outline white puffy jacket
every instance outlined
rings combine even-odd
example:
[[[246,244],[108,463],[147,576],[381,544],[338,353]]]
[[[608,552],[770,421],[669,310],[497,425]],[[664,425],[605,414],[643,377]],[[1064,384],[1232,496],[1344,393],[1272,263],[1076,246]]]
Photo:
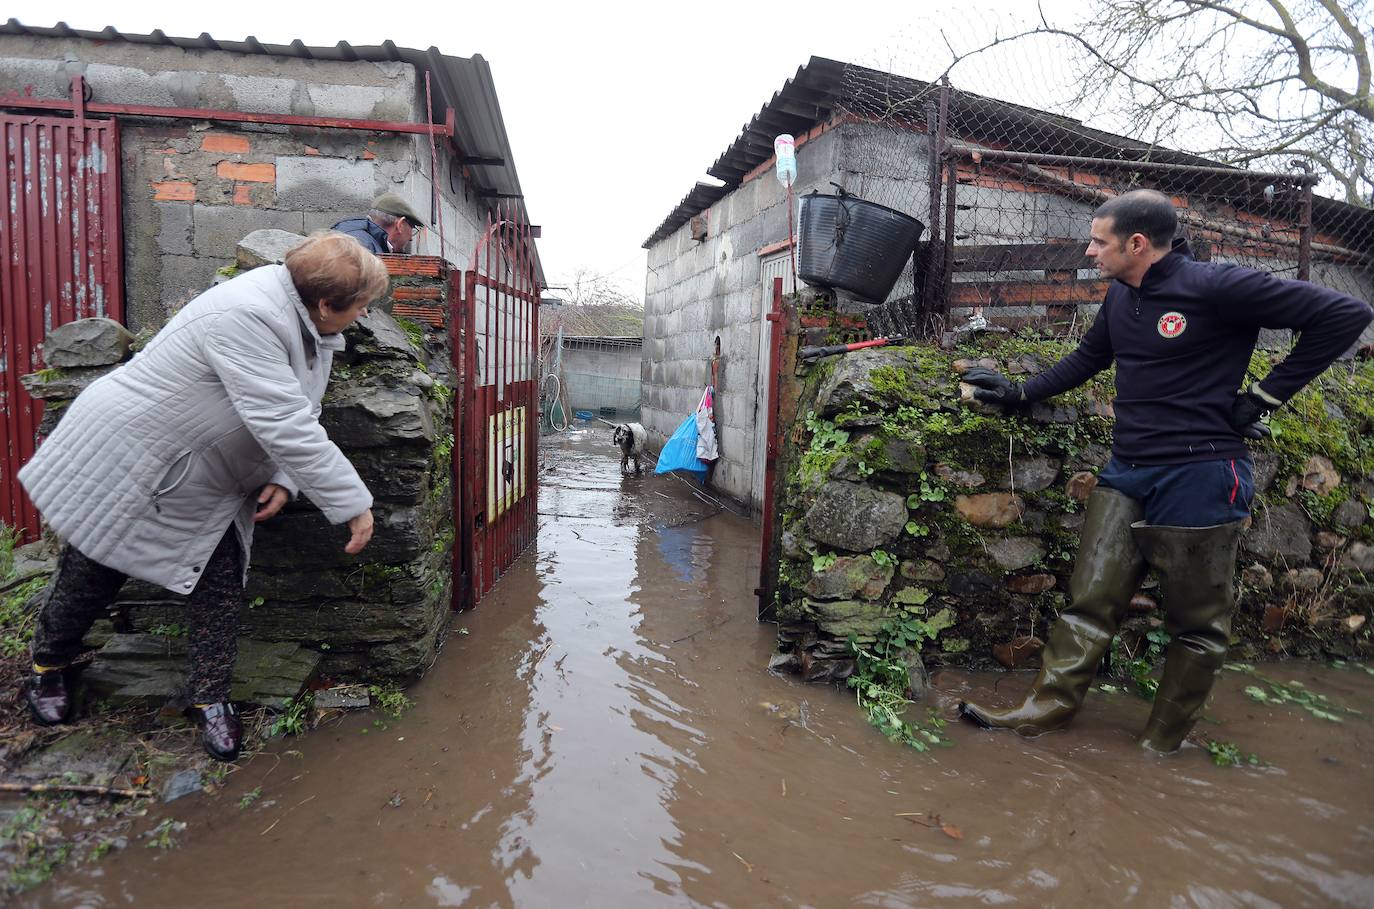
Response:
[[[91,384],[78,398],[18,477],[52,528],[83,554],[121,572],[183,594],[192,590],[225,530],[233,522],[248,562],[257,492],[269,481],[308,495],[332,523],[343,523],[371,507],[372,497],[355,470],[317,421],[335,350],[343,350],[343,336],[319,336],[284,266],[263,266],[206,291],[182,308],[131,362]]]

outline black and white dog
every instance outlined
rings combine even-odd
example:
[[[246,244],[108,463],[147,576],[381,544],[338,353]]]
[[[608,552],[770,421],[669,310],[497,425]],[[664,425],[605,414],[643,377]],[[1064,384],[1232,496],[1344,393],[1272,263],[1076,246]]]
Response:
[[[612,443],[621,449],[621,470],[623,475],[626,471],[629,463],[633,459],[635,475],[642,473],[640,457],[644,450],[646,431],[640,423],[635,422],[624,424],[619,424],[614,427]]]

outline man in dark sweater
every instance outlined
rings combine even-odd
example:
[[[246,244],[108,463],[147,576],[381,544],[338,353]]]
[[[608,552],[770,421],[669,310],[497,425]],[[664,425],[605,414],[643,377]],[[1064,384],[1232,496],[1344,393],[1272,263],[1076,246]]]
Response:
[[[1021,386],[988,369],[971,369],[962,377],[978,400],[1009,407],[1042,400],[1077,386],[1116,361],[1114,452],[1089,499],[1070,591],[1071,603],[1054,627],[1043,654],[1043,667],[1021,706],[999,711],[965,701],[961,714],[987,728],[1011,728],[1026,736],[1065,727],[1076,713],[1141,579],[1151,566],[1158,574],[1170,640],[1161,681],[1140,744],[1159,753],[1177,750],[1199,716],[1228,649],[1238,542],[1253,496],[1252,464],[1244,439],[1268,436],[1261,419],[1290,398],[1352,345],[1374,316],[1369,304],[1331,290],[1234,265],[1194,262],[1185,240],[1174,240],[1178,220],[1169,197],[1152,190],[1134,190],[1107,202],[1094,213],[1087,252],[1104,277],[1113,279],[1100,312],[1076,349],[1057,364]],[[1241,388],[1261,327],[1299,331],[1298,343],[1264,380]]]
[[[332,229],[352,236],[373,254],[405,253],[414,237],[424,225],[424,221],[398,193],[382,193],[375,199],[366,217],[347,219],[334,224]]]

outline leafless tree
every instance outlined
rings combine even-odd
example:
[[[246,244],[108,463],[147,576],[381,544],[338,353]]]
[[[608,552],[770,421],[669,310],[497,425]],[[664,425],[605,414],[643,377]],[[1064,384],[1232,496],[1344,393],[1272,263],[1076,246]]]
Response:
[[[550,295],[564,298],[566,304],[549,313],[544,334],[561,323],[565,334],[589,336],[643,336],[643,304],[618,287],[608,276],[581,267],[574,270],[571,279],[563,291],[552,291]]]
[[[1000,35],[969,52],[952,49],[954,70],[963,60],[1029,36],[1056,36],[1074,50],[1080,78],[1075,107],[1090,114],[1116,114],[1132,136],[1244,166],[1265,166],[1280,171],[1296,160],[1327,177],[1349,204],[1374,206],[1374,100],[1371,94],[1370,31],[1374,16],[1369,0],[1092,0],[1086,13],[1074,22],[1040,8],[1039,24],[1012,35]]]

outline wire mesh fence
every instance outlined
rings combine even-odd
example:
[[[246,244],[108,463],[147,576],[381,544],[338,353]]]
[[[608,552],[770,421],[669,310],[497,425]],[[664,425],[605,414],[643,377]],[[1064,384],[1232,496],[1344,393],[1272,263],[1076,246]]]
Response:
[[[1226,146],[1238,132],[1221,107],[1246,103],[1240,95],[1220,92],[1206,102],[1219,108],[1210,116],[1198,116],[1199,101],[1188,111],[1143,120],[1139,105],[1088,103],[1080,80],[1094,61],[1073,70],[1065,50],[1081,49],[1080,37],[1043,18],[1011,36],[1002,33],[958,50],[944,35],[946,77],[921,80],[865,66],[847,66],[836,109],[847,135],[845,158],[846,192],[919,218],[927,228],[910,263],[883,305],[869,311],[872,332],[929,335],[982,320],[1011,326],[1080,327],[1107,287],[1084,254],[1093,213],[1100,204],[1132,188],[1155,188],[1172,197],[1195,258],[1243,265],[1324,285],[1366,300],[1374,298],[1374,212],[1359,183],[1344,183],[1305,149],[1332,139],[1293,122],[1291,135],[1278,135],[1269,153]],[[1345,151],[1370,147],[1370,122],[1348,111],[1334,112],[1355,138]],[[1099,8],[1115,7],[1113,0],[1099,0]],[[1123,132],[1099,128],[1098,120]]]

